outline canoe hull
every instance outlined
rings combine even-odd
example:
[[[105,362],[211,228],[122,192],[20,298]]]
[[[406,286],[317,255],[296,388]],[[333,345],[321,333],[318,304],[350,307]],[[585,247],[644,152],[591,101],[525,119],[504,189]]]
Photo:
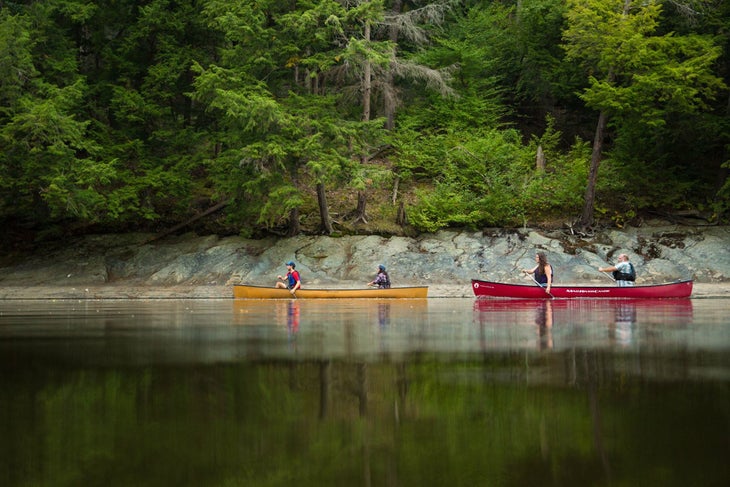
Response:
[[[414,287],[397,287],[386,289],[371,288],[367,289],[301,289],[296,292],[296,298],[301,299],[350,299],[373,298],[427,298],[428,286],[416,286]],[[238,284],[233,287],[234,298],[247,299],[292,299],[288,289]]]
[[[544,288],[532,285],[501,283],[472,279],[472,290],[477,297],[516,298],[529,299],[564,298],[617,298],[621,299],[630,298],[652,299],[661,298],[685,298],[691,296],[693,281],[687,280],[670,283],[651,285],[645,285],[625,287],[611,286],[552,286],[549,295]]]

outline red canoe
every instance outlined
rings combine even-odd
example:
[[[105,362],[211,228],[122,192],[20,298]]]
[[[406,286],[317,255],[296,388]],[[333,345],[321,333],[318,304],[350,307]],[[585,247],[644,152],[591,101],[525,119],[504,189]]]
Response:
[[[552,285],[550,295],[542,288],[536,285],[498,283],[474,279],[472,279],[472,288],[476,297],[523,298],[533,299],[546,298],[677,298],[685,298],[691,295],[693,284],[693,280],[685,280],[662,284],[650,285],[640,285],[627,287],[609,286]]]

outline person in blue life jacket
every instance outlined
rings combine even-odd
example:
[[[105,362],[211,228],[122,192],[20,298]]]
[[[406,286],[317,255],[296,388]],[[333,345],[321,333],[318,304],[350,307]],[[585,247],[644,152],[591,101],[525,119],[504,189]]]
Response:
[[[287,269],[287,273],[285,276],[279,275],[277,277],[276,288],[289,289],[289,292],[294,296],[296,291],[301,288],[301,280],[299,272],[295,270],[295,264],[292,260],[286,263]]]
[[[531,269],[523,269],[522,272],[526,274],[530,274],[534,275],[534,279],[540,286],[544,287],[548,295],[550,292],[553,280],[553,270],[551,265],[547,262],[547,258],[545,252],[537,252],[535,256],[536,265]]]
[[[618,287],[634,286],[634,282],[636,278],[636,274],[633,265],[629,261],[628,255],[622,253],[618,257],[618,262],[616,265],[605,267],[598,267],[599,272],[611,272]]]
[[[378,267],[378,272],[374,280],[366,284],[369,286],[376,286],[381,289],[386,289],[391,287],[391,283],[388,274],[384,265],[380,264]]]

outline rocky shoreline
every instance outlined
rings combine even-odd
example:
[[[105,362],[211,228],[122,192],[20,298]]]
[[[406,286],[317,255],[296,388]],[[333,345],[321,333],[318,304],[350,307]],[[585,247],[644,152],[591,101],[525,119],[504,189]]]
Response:
[[[231,286],[210,285],[206,286],[165,286],[161,287],[133,286],[106,284],[86,288],[42,286],[18,287],[0,287],[0,299],[11,300],[144,300],[167,299],[233,299]],[[428,298],[475,298],[469,285],[449,285],[438,284],[429,286]],[[694,283],[692,298],[698,299],[707,298],[730,298],[730,283]]]
[[[251,240],[238,237],[199,236],[190,234],[155,240],[148,234],[94,235],[40,248],[29,254],[3,255],[0,259],[0,299],[155,299],[184,298],[231,299],[233,282],[273,285],[276,275],[284,272],[284,262],[294,259],[307,287],[363,287],[373,276],[379,263],[386,264],[395,285],[429,285],[429,297],[473,297],[469,280],[476,278],[495,281],[525,283],[519,269],[533,265],[534,251],[544,250],[556,270],[556,283],[598,285],[610,282],[596,267],[614,262],[619,252],[626,252],[637,268],[639,283],[656,283],[691,278],[695,280],[693,297],[730,297],[730,227],[682,227],[667,224],[606,231],[588,238],[557,231],[489,229],[481,232],[447,231],[416,237],[347,236],[343,237],[301,236],[288,239]]]

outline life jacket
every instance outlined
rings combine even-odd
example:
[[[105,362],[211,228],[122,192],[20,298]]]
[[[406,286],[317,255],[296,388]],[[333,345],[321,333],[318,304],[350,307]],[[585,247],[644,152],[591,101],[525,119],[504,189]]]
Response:
[[[380,273],[379,273],[377,277],[379,278],[382,276],[386,277],[384,281],[379,282],[378,287],[384,289],[390,288],[391,287],[391,283],[389,277],[387,273],[382,272]]]
[[[629,266],[630,272],[623,272],[616,270],[612,274],[615,280],[620,281],[618,280],[625,281],[635,281],[636,277],[634,266],[629,262]]]
[[[297,281],[301,281],[301,277],[298,271],[294,270],[292,272],[288,273],[287,272],[288,288],[291,289],[296,285]]]

